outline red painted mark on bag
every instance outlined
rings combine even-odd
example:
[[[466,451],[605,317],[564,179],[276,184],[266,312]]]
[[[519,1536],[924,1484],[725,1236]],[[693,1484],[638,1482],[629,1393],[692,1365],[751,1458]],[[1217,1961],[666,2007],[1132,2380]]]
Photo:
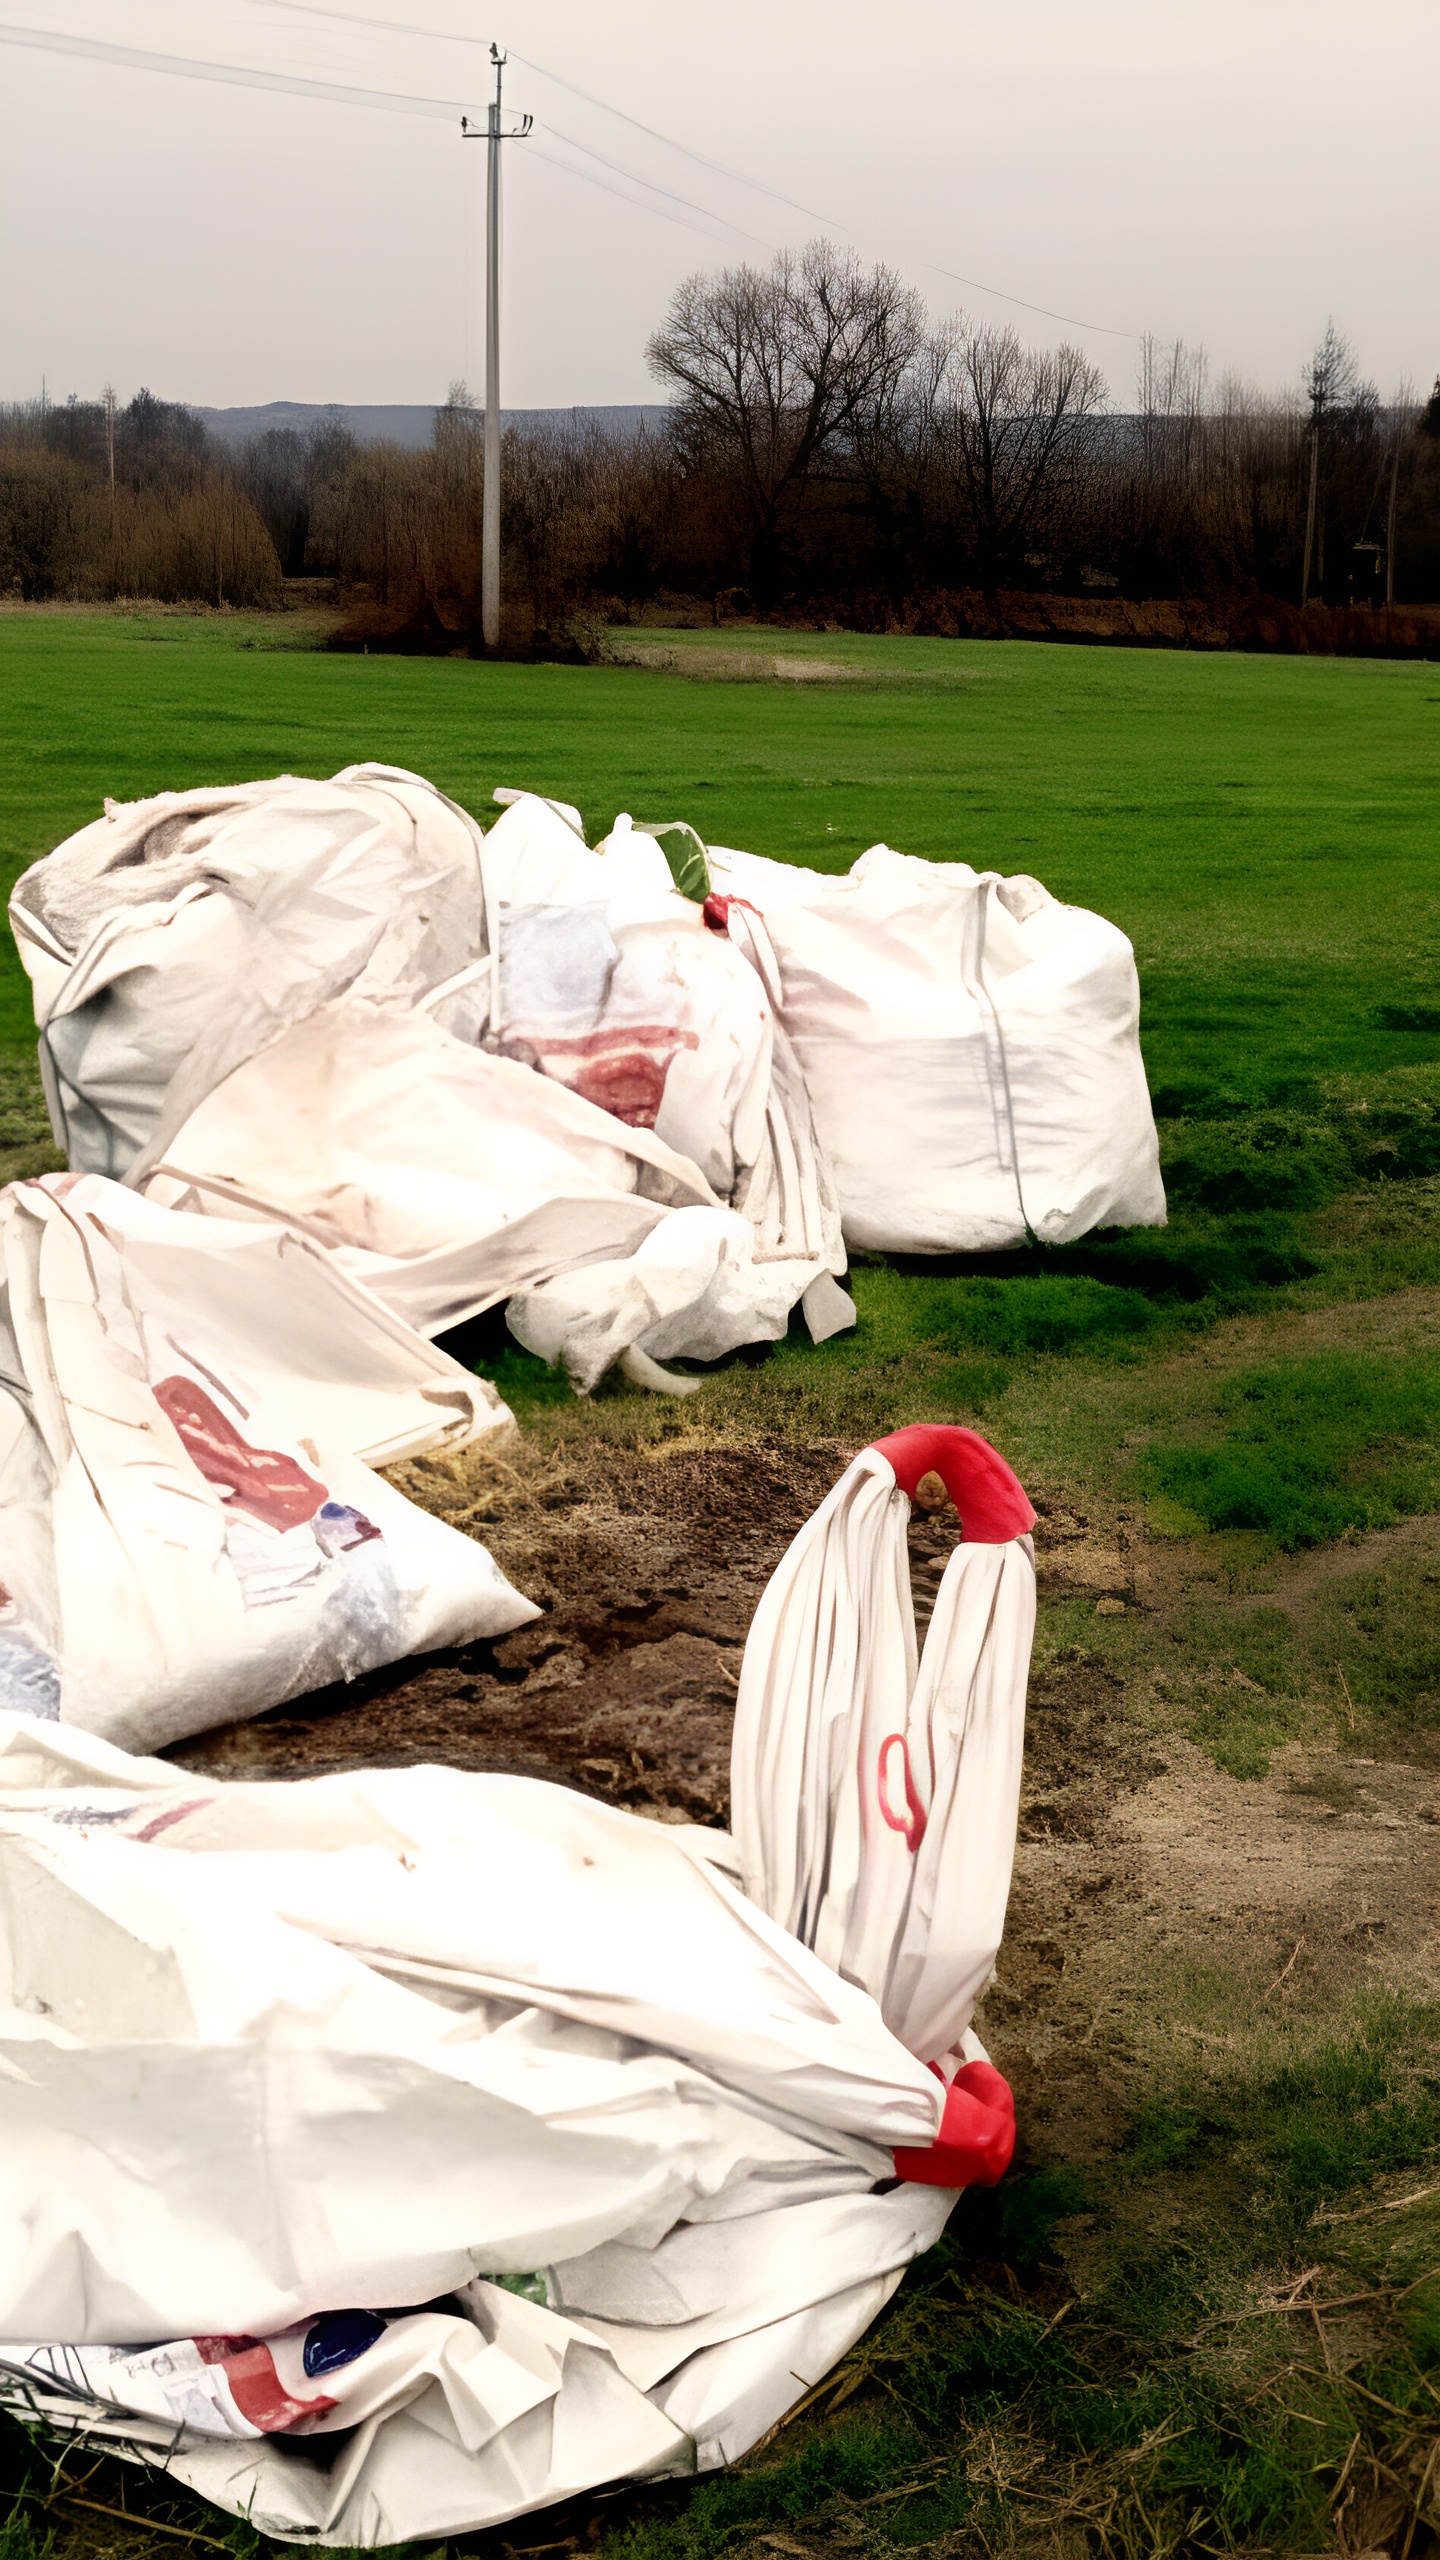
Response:
[[[520,1026],[508,1025],[501,1053],[515,1054],[515,1043],[522,1043],[540,1072],[572,1089],[629,1126],[654,1128],[662,1104],[667,1076],[674,1058],[682,1049],[699,1049],[698,1034],[673,1025],[631,1024],[572,1038],[558,1038]]]
[[[924,1838],[928,1816],[915,1785],[907,1741],[903,1735],[895,1733],[886,1737],[880,1746],[877,1763],[877,1796],[882,1817],[890,1828],[903,1834],[912,1854],[917,1852]],[[889,1800],[889,1755],[897,1746],[901,1755],[907,1811],[901,1816],[893,1810]]]
[[[196,2337],[193,2342],[205,2363],[221,2367],[239,2413],[253,2426],[265,2433],[286,2431],[302,2421],[317,2418],[338,2405],[334,2397],[322,2394],[312,2399],[296,2399],[282,2385],[268,2346],[249,2337]]]
[[[308,1475],[293,1458],[282,1452],[256,1448],[246,1442],[205,1389],[192,1380],[175,1374],[153,1386],[154,1397],[176,1429],[191,1460],[208,1483],[216,1486],[225,1502],[281,1531],[310,1521],[328,1497],[327,1488]]]

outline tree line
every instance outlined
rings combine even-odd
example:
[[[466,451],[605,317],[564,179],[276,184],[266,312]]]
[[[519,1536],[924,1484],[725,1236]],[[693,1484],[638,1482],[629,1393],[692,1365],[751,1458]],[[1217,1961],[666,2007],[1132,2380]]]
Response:
[[[663,431],[616,435],[595,424],[506,432],[503,501],[507,641],[554,648],[586,613],[632,614],[661,599],[700,600],[713,613],[789,614],[868,627],[952,628],[965,595],[1037,590],[1076,595],[1374,606],[1440,600],[1440,395],[1382,399],[1331,326],[1292,393],[1264,394],[1210,372],[1202,349],[1144,339],[1129,405],[1114,404],[1099,369],[1077,348],[1034,349],[1012,329],[959,317],[933,327],[921,298],[889,269],[820,244],[683,283],[646,353],[669,404]],[[479,414],[460,383],[437,414],[429,450],[357,444],[342,426],[272,431],[224,455],[190,412],[142,393],[123,410],[98,402],[0,412],[0,590],[28,596],[193,595],[232,604],[275,602],[287,577],[334,580],[355,646],[469,646],[478,624],[481,446]]]

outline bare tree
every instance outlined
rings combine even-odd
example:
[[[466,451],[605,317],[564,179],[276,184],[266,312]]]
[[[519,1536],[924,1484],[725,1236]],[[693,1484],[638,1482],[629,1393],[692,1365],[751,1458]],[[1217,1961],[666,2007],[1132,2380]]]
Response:
[[[1359,386],[1354,356],[1347,340],[1336,328],[1332,318],[1305,368],[1304,389],[1310,412],[1310,466],[1300,601],[1302,608],[1308,602],[1312,569],[1315,557],[1322,440],[1333,417],[1356,397]],[[1323,525],[1320,532],[1323,586]]]
[[[1089,455],[1093,422],[1105,406],[1106,388],[1101,371],[1073,346],[1049,354],[1024,348],[1012,329],[973,325],[961,319],[940,334],[946,360],[937,399],[937,435],[950,472],[966,498],[977,561],[987,579],[1037,541],[1071,497]]]
[[[678,289],[665,324],[648,343],[647,360],[654,377],[678,395],[673,429],[683,457],[700,466],[723,457],[740,478],[752,521],[752,580],[761,591],[774,589],[780,575],[785,517],[801,502],[815,473],[895,391],[924,337],[924,312],[920,298],[883,264],[865,272],[851,253],[814,241],[798,257],[783,251],[765,273],[746,265],[715,277],[693,276]]]

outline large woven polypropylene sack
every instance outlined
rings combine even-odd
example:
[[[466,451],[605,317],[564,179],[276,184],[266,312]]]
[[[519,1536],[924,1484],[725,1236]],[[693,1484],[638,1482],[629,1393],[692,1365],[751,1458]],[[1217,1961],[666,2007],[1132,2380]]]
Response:
[[[816,1261],[760,1255],[748,1220],[720,1203],[697,1167],[644,1126],[629,1126],[573,1088],[453,1035],[424,1006],[401,1011],[353,996],[318,1011],[223,1080],[201,1103],[144,1180],[148,1197],[213,1220],[282,1219],[328,1250],[340,1266],[421,1331],[433,1335],[503,1301],[515,1335],[550,1361],[563,1361],[576,1387],[587,1392],[617,1359],[716,1358],[744,1343],[783,1336],[795,1301],[817,1278]]]
[[[970,1548],[1000,1575],[957,1571],[929,1642],[930,1706],[891,1676],[877,1703],[935,1768],[878,1778],[913,1857],[922,1795],[941,1856],[928,1898],[868,1870],[889,1836],[862,1823],[858,1862],[873,1908],[863,1951],[835,1937],[823,1888],[798,1915],[893,1997],[908,1962],[907,2042],[871,1995],[737,1886],[737,1851],[722,1834],[651,1823],[537,1781],[414,1768],[278,1785],[210,1783],[44,1727],[0,1720],[0,1892],[14,1917],[0,1989],[0,2057],[16,2096],[0,2115],[0,2180],[18,2208],[0,2228],[0,2397],[19,2414],[156,2463],[264,2532],[359,2545],[496,2523],[589,2485],[714,2467],[752,2446],[863,2332],[968,2183],[1000,2176],[1014,2140],[1009,2094],[961,2019],[996,1918],[1026,1649],[1009,1567],[1028,1562],[1024,1497],[1000,1459],[969,1433],[904,1433],[857,1462],[778,1573],[747,1648],[744,1722],[790,1715],[801,1748],[769,1754],[770,1830],[747,1811],[746,1877],[775,1905],[784,1838],[810,1824],[837,1840],[845,1807],[875,1792],[873,1717],[826,1714],[840,1696],[804,1648],[856,1665],[904,1632],[874,1599],[922,1471],[938,1466],[959,1497]],[[856,1484],[877,1487],[890,1510],[856,1505]]]
[[[423,1649],[495,1635],[536,1615],[479,1544],[417,1510],[370,1465],[468,1441],[511,1420],[493,1390],[412,1331],[305,1239],[279,1228],[182,1218],[99,1176],[60,1175],[8,1187],[0,1205],[0,1704],[152,1749]]]
[[[272,1785],[215,1784],[19,1718],[0,1718],[0,1894],[10,1915],[0,1979],[0,2056],[16,2101],[0,2112],[0,2397],[152,2460],[265,2531],[351,2546],[485,2524],[613,2478],[703,2468],[741,2453],[860,2333],[949,2214],[954,2188],[895,2182],[897,2145],[928,2152],[945,2104],[941,2084],[891,2036],[873,2005],[744,1899],[729,1877],[724,1837],[657,1825],[540,1782],[418,1768]],[[338,2452],[303,2439],[355,2427]]]
[[[351,989],[404,1005],[470,962],[485,947],[477,823],[417,775],[380,765],[351,766],[327,783],[293,777],[174,793],[117,805],[24,872],[11,897],[10,920],[33,987],[41,1069],[56,1135],[73,1168],[125,1177],[151,1163],[214,1083],[322,1004]]]
[[[634,1127],[646,1128],[698,1165],[718,1199],[747,1216],[763,1259],[813,1263],[818,1273],[844,1271],[838,1203],[790,1044],[776,1019],[778,980],[754,948],[740,946],[704,920],[704,867],[684,894],[656,840],[623,815],[596,851],[544,799],[519,794],[483,842],[488,961],[461,974],[431,1002],[451,1028],[564,1083]],[[821,1291],[811,1316],[824,1296],[833,1324],[852,1320],[838,1293]],[[698,838],[690,852],[704,866]]]
[[[759,1603],[742,1663],[732,1749],[732,1821],[747,1893],[845,1978],[869,1990],[898,2039],[927,2061],[956,2050],[992,1969],[1008,1902],[1020,1786],[1026,1690],[1035,1616],[1034,1511],[1006,1463],[974,1432],[915,1426],[862,1451],[786,1553]],[[917,1651],[906,1542],[913,1497],[928,1476],[926,1489],[955,1500],[964,1534],[945,1567],[923,1651]]]
[[[838,1185],[846,1239],[852,1248],[938,1253],[999,1249],[1033,1237],[1048,1244],[1070,1241],[1100,1226],[1162,1224],[1166,1213],[1156,1137],[1138,1040],[1139,991],[1131,945],[1107,919],[1056,900],[1037,881],[905,856],[878,845],[838,879],[723,847],[709,849],[715,892],[748,901],[763,913],[783,978],[782,1020],[803,1069],[818,1135]]]

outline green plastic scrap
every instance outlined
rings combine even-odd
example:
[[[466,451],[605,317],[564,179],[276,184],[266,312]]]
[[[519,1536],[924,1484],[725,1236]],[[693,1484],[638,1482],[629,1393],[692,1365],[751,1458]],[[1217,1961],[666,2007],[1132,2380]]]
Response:
[[[546,2270],[528,2272],[488,2275],[483,2280],[524,2299],[548,2308],[550,2301],[550,2292]]]
[[[634,821],[636,830],[653,836],[661,846],[676,889],[696,903],[703,903],[711,888],[707,848],[695,829],[686,821],[660,822]]]

